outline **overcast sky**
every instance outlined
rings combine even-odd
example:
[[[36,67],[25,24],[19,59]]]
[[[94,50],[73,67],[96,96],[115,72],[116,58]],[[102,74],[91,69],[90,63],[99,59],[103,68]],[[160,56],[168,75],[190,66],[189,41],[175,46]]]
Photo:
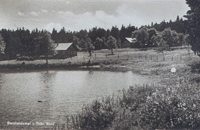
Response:
[[[15,29],[18,27],[24,27],[31,30],[36,28],[41,29],[45,29],[51,32],[53,28],[60,30],[63,26],[67,30],[75,31],[79,31],[81,29],[90,29],[96,26],[107,29],[115,25],[121,29],[122,24],[126,26],[130,24],[139,27],[143,25],[151,24],[151,22],[157,22],[159,23],[164,20],[167,21],[171,20],[174,21],[178,14],[181,18],[189,9],[185,1],[186,0],[122,0],[59,0],[0,0],[0,28]]]

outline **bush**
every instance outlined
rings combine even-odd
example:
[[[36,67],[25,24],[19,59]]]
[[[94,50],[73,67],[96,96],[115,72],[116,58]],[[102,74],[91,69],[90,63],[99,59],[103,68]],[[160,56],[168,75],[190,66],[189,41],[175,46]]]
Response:
[[[161,87],[155,87],[146,86],[146,88],[142,87],[133,89],[130,88],[127,92],[124,91],[122,100],[120,104],[124,111],[121,111],[120,118],[117,123],[113,123],[116,129],[130,129],[134,128],[143,129],[181,129],[185,128],[190,129],[200,129],[200,114],[199,116],[200,108],[199,95],[194,93],[200,89],[194,90],[190,87],[196,87],[196,85],[192,85],[187,83],[187,86],[184,85],[178,88],[174,86],[165,88]],[[193,95],[194,97],[190,96]]]
[[[107,98],[105,102],[101,102],[97,100],[95,101],[90,105],[84,106],[82,110],[81,114],[74,116],[73,115],[71,119],[72,128],[76,128],[90,130],[99,130],[107,128],[113,121],[115,117],[115,113],[114,106],[112,106],[112,100],[111,102],[110,98]]]
[[[36,60],[32,57],[28,56],[20,56],[22,57],[18,57],[17,60],[20,61],[24,60],[29,61],[31,61]]]

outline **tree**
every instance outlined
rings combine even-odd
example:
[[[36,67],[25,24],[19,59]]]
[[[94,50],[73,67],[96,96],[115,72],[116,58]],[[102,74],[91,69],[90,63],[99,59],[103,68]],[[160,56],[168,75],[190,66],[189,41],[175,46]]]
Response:
[[[30,45],[31,41],[30,32],[29,30],[25,30],[24,28],[20,29],[22,28],[18,29],[14,32],[13,33],[16,40],[18,41],[19,45],[19,52],[16,54],[26,55],[30,56],[32,54],[30,53],[31,47],[31,43]]]
[[[111,33],[110,34],[116,39],[120,38],[119,37],[120,32],[119,31],[118,27],[116,25],[115,27],[113,26],[111,30]]]
[[[112,56],[114,53],[113,49],[116,48],[117,48],[117,41],[113,36],[109,36],[108,39],[107,44],[106,42],[108,49],[112,50],[111,51]]]
[[[77,35],[73,37],[73,42],[77,45],[79,46],[77,47],[80,47],[82,51],[88,51],[90,56],[92,55],[92,51],[94,48],[93,44],[92,46],[92,42],[91,38],[88,37],[88,35],[87,30],[79,30],[81,31],[75,34]]]
[[[126,35],[125,32],[126,34],[126,29],[124,25],[123,24],[120,30],[120,36],[121,42],[122,44],[125,40]]]
[[[59,42],[58,39],[58,33],[56,29],[54,27],[51,35],[51,36],[53,40],[57,43]]]
[[[111,31],[108,29],[107,28],[105,37],[106,39],[111,35]]]
[[[103,40],[100,38],[98,36],[94,42],[95,50],[101,50],[103,45]]]
[[[98,37],[97,34],[97,27],[92,28],[90,31],[89,29],[88,35],[91,39],[92,41],[96,41],[94,40]]]
[[[4,54],[4,52],[6,44],[0,32],[0,55],[3,54]]]
[[[138,30],[134,30],[136,31],[132,32],[132,38],[136,38],[140,45],[140,47],[144,47],[148,45],[149,35],[146,27],[143,27]]]
[[[79,39],[84,39],[88,37],[88,33],[87,30],[80,30],[78,34],[77,32],[77,37],[81,38]]]
[[[185,44],[185,35],[182,33],[178,33],[177,35],[178,45],[182,45],[181,46]]]
[[[162,32],[162,37],[163,39],[169,47],[170,50],[170,47],[178,42],[176,38],[177,34],[177,32],[173,30],[170,29],[172,28],[167,28],[163,31]]]
[[[176,19],[176,22],[179,22],[180,21],[179,14]]]
[[[55,42],[59,42],[62,43],[68,42],[67,36],[66,35],[66,31],[64,27],[59,31],[58,35],[59,34],[57,37],[57,41]],[[54,37],[53,36],[53,38],[54,38]]]
[[[16,58],[16,53],[17,55],[20,49],[19,47],[20,45],[19,38],[15,38],[17,37],[15,36],[13,31],[7,30],[2,30],[2,36],[6,44],[5,49],[5,53],[7,57],[9,60],[12,59]]]
[[[152,43],[151,41],[152,36],[155,36],[157,32],[158,31],[154,28],[151,28],[147,30],[149,35],[149,39],[148,43],[152,45],[153,45],[153,41]]]
[[[95,41],[98,36],[100,38],[105,37],[106,33],[106,30],[102,28],[98,28],[97,30],[97,27],[92,28],[90,31],[89,29],[88,36],[89,37],[90,37],[93,43]]]
[[[103,37],[101,38],[103,41],[102,49],[107,49],[106,41],[106,37]]]
[[[40,45],[41,54],[45,55],[46,63],[48,66],[48,60],[49,54],[53,54],[55,50],[55,44],[51,37],[51,34],[49,32],[45,31],[44,31],[41,36],[37,37],[37,40]]]
[[[98,28],[97,33],[97,37],[101,37],[99,38],[105,37],[106,33],[106,30],[102,28]]]
[[[79,44],[79,40],[80,40],[77,36],[73,36],[73,42],[76,46],[77,45]]]
[[[122,39],[118,38],[117,43],[118,48],[121,48],[121,40]]]
[[[165,52],[163,51],[168,49],[168,45],[167,45],[166,41],[163,40],[163,37],[161,32],[157,32],[156,34],[151,37],[151,42],[157,45],[158,47],[158,52],[161,52],[163,55],[163,61],[165,58],[164,53]]]
[[[90,58],[92,56],[92,52],[94,48],[94,47],[91,42],[91,39],[90,38],[86,38],[85,41],[87,43],[85,43],[87,51],[88,51]]]
[[[130,25],[126,28],[125,33],[126,38],[127,37],[131,37],[133,31],[138,30],[135,26],[131,26],[131,24],[128,24]]]
[[[200,51],[200,21],[199,23],[200,19],[200,0],[186,0],[186,3],[189,5],[190,9],[187,13],[187,15],[185,16],[187,19],[186,23],[187,27],[187,30],[190,36],[190,43],[192,47],[191,49],[193,50],[195,54],[198,54]]]
[[[161,41],[162,36],[160,35],[153,35],[150,40],[150,42],[154,44],[155,45],[159,46]]]
[[[190,35],[188,34],[186,34],[184,38],[185,43],[188,47],[187,48],[189,56],[190,54],[190,41],[191,43],[190,39]]]

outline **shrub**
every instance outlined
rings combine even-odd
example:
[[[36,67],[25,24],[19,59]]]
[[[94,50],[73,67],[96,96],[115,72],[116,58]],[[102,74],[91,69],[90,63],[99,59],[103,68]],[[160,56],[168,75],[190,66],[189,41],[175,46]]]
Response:
[[[96,100],[90,105],[84,106],[82,110],[81,114],[78,115],[71,118],[75,121],[72,121],[73,127],[73,128],[77,128],[91,130],[99,130],[107,128],[112,122],[115,117],[115,112],[113,104],[112,106],[112,102],[108,97],[107,100],[105,102],[101,102],[97,100]]]

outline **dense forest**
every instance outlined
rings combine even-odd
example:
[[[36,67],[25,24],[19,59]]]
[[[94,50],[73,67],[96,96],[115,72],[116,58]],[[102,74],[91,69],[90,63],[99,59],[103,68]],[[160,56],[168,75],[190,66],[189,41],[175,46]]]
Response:
[[[38,30],[37,28],[31,31],[27,29],[23,28],[19,28],[16,30],[10,30],[4,29],[0,30],[0,53],[6,57],[6,59],[13,59],[19,56],[34,56],[45,55],[47,46],[45,44],[45,37],[44,39],[45,34],[47,38],[49,40],[54,44],[59,43],[73,42],[79,49],[84,51],[93,49],[97,50],[104,49],[109,49],[108,43],[110,43],[109,39],[114,39],[115,43],[114,47],[119,48],[123,47],[123,45],[126,40],[125,38],[128,37],[136,38],[139,43],[137,47],[152,46],[160,46],[164,42],[170,46],[176,46],[184,44],[182,41],[185,39],[186,34],[185,21],[177,16],[177,20],[167,22],[163,21],[159,23],[151,23],[151,25],[143,26],[139,28],[134,26],[130,25],[126,27],[123,24],[120,29],[116,26],[114,26],[110,29],[104,30],[106,29],[95,27],[88,30],[90,31],[85,30],[75,31],[67,31],[64,27],[60,30],[53,29],[52,32],[48,32],[48,36],[46,35],[47,31],[43,30]]]

